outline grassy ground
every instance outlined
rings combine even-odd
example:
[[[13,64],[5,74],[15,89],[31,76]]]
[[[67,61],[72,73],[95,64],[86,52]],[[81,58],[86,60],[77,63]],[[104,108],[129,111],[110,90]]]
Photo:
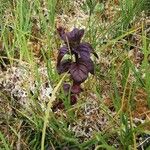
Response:
[[[149,15],[150,5],[148,0],[86,0],[82,1],[56,0],[32,0],[1,0],[0,9],[0,106],[0,149],[7,150],[11,149],[18,150],[56,150],[93,150],[115,150],[150,149],[150,65],[150,20]],[[99,56],[99,60],[93,58],[95,65],[95,76],[90,75],[87,80],[82,86],[84,90],[78,98],[78,102],[74,105],[69,105],[69,99],[60,93],[62,83],[69,80],[68,75],[58,75],[56,69],[56,61],[59,48],[62,44],[56,30],[60,25],[70,31],[73,27],[84,28],[85,32],[83,40],[91,43],[93,47]],[[53,112],[51,109],[57,97],[62,97],[64,100],[65,108]]]

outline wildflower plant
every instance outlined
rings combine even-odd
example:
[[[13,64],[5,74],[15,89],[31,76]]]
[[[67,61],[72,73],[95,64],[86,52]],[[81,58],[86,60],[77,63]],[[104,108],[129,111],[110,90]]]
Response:
[[[91,58],[90,57],[92,53],[98,58],[97,54],[94,51],[91,45],[92,44],[90,44],[86,42],[81,42],[81,40],[84,34],[84,29],[81,29],[75,28],[70,32],[65,32],[65,29],[59,26],[58,31],[60,38],[64,41],[64,45],[59,49],[59,51],[57,59],[57,70],[59,74],[61,74],[67,72],[69,73],[72,81],[73,81],[71,87],[70,84],[65,83],[63,86],[64,91],[69,92],[70,89],[71,95],[71,102],[76,96],[74,95],[78,95],[78,94],[83,91],[81,87],[81,83],[83,83],[88,77],[88,75],[89,73],[94,74],[94,64]],[[64,59],[64,56],[67,55],[67,54],[71,56],[70,58]]]

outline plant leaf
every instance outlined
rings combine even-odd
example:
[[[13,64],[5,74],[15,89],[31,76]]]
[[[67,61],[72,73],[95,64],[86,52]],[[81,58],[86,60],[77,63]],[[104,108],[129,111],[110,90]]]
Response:
[[[71,95],[70,100],[71,105],[73,105],[77,102],[77,98],[76,95]]]
[[[86,42],[84,43],[80,43],[79,46],[77,46],[74,50],[75,52],[79,54],[81,58],[86,60],[89,59],[90,59],[90,53],[93,53],[96,58],[98,58],[98,56],[92,47],[91,44],[90,44]]]
[[[74,28],[70,33],[71,36],[73,41],[75,41],[80,42],[82,37],[83,37],[84,33],[84,29],[80,29]]]
[[[78,46],[73,50],[81,56],[79,57],[85,60],[90,59],[90,54],[93,50],[92,46],[88,43],[82,43],[78,45]]]
[[[80,83],[78,83],[74,82],[71,88],[71,92],[74,94],[78,94],[82,92],[83,90],[81,87]]]
[[[58,74],[61,74],[68,71],[70,69],[71,63],[71,59],[66,59],[68,60],[64,60],[57,64],[57,70]]]
[[[87,79],[89,70],[88,69],[84,61],[80,59],[78,59],[78,61],[71,64],[70,71],[71,76],[74,81],[74,82],[78,83],[82,83],[83,82]]]
[[[94,74],[94,64],[92,60],[90,59],[88,60],[86,60],[85,63],[89,72],[92,74]]]
[[[68,41],[71,48],[72,47],[73,47],[79,44],[81,40],[82,36],[83,38],[84,33],[84,29],[81,29],[75,28],[70,32],[69,32],[64,33],[63,31],[60,32],[65,34],[61,34],[61,39],[67,44]]]
[[[64,92],[69,93],[69,92],[71,85],[69,83],[65,83],[64,82],[63,87]]]
[[[68,48],[65,46],[64,46],[60,48],[59,53],[57,59],[57,64],[59,64],[60,63],[62,59],[65,54],[69,53]]]

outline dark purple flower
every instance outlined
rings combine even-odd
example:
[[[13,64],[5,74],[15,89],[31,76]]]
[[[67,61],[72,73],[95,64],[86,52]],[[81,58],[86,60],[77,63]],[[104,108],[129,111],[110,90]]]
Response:
[[[76,94],[77,95],[83,91],[83,90],[81,87],[81,83],[83,83],[87,78],[89,73],[94,74],[94,64],[91,58],[90,57],[91,53],[95,55],[94,56],[98,58],[98,56],[94,51],[90,43],[81,43],[81,38],[82,38],[84,34],[84,30],[82,29],[75,28],[70,32],[65,32],[65,29],[61,27],[59,29],[58,27],[58,32],[62,40],[64,41],[65,45],[59,49],[59,53],[57,59],[57,70],[59,74],[66,72],[70,73],[71,77],[72,81],[73,79],[73,84],[71,85],[67,83],[64,84],[63,87],[64,92],[68,94],[70,93],[70,102],[71,104],[75,104],[77,100]],[[67,54],[71,55],[71,58],[75,58],[73,59],[63,59],[63,57]],[[60,108],[64,106],[62,100],[60,100],[60,102],[56,104]]]

